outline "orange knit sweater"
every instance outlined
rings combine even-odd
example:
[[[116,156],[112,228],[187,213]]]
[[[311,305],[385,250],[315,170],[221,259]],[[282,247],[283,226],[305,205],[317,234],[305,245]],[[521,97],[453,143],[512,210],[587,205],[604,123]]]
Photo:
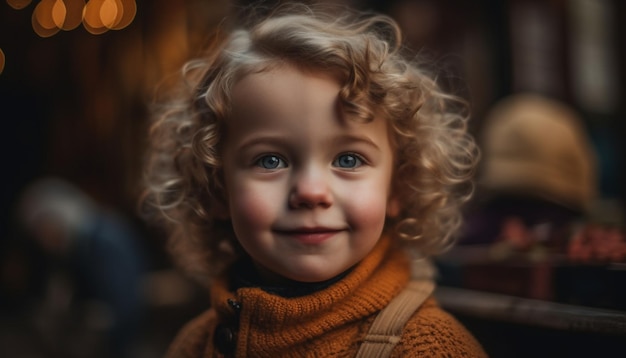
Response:
[[[186,325],[171,345],[167,358],[203,357],[354,357],[375,316],[395,296],[402,290],[409,280],[409,263],[402,251],[390,249],[390,240],[382,238],[373,251],[345,277],[327,288],[309,295],[295,298],[285,298],[268,293],[258,288],[242,288],[229,293],[226,276],[215,281],[211,289],[212,308]],[[424,303],[407,323],[402,339],[393,352],[392,357],[486,357],[482,347],[462,325],[438,306],[432,296]],[[217,348],[223,341],[230,341],[234,350],[230,355],[222,355]]]

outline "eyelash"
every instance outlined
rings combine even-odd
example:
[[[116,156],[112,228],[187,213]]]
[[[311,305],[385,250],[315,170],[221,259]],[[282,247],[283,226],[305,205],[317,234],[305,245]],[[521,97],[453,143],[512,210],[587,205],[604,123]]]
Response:
[[[277,155],[273,154],[267,154],[262,156],[255,160],[255,165],[262,168],[266,170],[274,170],[288,167],[288,165],[285,160],[281,157]],[[266,159],[270,159],[272,158],[277,159],[278,163],[276,167],[268,168],[263,165],[263,161]],[[279,164],[283,164],[282,166]]]
[[[343,169],[355,169],[362,166],[362,165],[366,164],[366,160],[360,155],[356,153],[352,152],[348,152],[346,153],[342,153],[337,156],[333,161],[333,166]],[[355,158],[355,164],[354,166],[346,167],[340,166],[339,163],[340,158],[345,157],[348,156]]]
[[[353,170],[367,164],[367,162],[363,156],[353,152],[340,153],[333,161],[331,166],[343,169]],[[255,166],[259,167],[266,170],[275,170],[289,167],[286,161],[281,156],[274,154],[264,154],[254,161]],[[355,162],[354,166],[348,166],[344,167],[339,164],[339,160],[343,157],[345,157],[348,156],[355,158]],[[275,167],[265,166],[264,160],[268,159],[272,159],[277,161]]]

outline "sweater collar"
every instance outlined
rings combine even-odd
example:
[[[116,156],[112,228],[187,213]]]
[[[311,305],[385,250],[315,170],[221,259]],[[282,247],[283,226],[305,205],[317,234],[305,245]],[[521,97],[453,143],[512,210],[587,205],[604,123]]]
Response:
[[[332,283],[327,287],[307,295],[289,298],[270,293],[258,287],[241,287],[231,292],[227,275],[216,280],[211,289],[211,303],[223,320],[230,320],[236,313],[239,317],[239,338],[237,350],[240,353],[264,351],[270,354],[295,347],[313,338],[321,336],[332,330],[360,321],[382,309],[409,281],[409,263],[404,252],[392,248],[390,237],[383,237],[366,257],[341,279]],[[238,302],[239,312],[233,312],[232,301]]]
[[[351,272],[353,268],[349,269],[337,276],[325,281],[312,283],[287,280],[280,285],[271,285],[264,283],[254,265],[249,257],[245,257],[234,265],[232,272],[229,286],[231,291],[236,291],[241,288],[248,288],[257,287],[268,293],[280,296],[286,298],[293,298],[313,294],[313,293],[327,288],[339,281]]]

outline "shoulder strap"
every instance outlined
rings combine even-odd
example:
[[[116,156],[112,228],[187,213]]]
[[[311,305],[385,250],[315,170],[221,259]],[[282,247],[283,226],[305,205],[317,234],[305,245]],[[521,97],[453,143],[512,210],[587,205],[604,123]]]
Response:
[[[403,329],[406,323],[414,313],[431,294],[434,290],[435,286],[432,276],[433,270],[429,263],[419,263],[412,268],[414,274],[412,279],[404,290],[397,296],[377,315],[356,356],[357,358],[374,357],[388,357],[401,338]]]

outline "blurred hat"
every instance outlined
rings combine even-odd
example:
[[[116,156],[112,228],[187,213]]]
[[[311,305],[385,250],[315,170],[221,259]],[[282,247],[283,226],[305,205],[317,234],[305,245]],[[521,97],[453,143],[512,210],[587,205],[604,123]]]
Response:
[[[595,155],[580,118],[574,110],[560,102],[533,94],[516,94],[497,103],[487,116],[483,142],[484,161],[479,184],[489,190],[536,197],[553,202],[578,211],[588,211],[596,195],[596,160]]]

